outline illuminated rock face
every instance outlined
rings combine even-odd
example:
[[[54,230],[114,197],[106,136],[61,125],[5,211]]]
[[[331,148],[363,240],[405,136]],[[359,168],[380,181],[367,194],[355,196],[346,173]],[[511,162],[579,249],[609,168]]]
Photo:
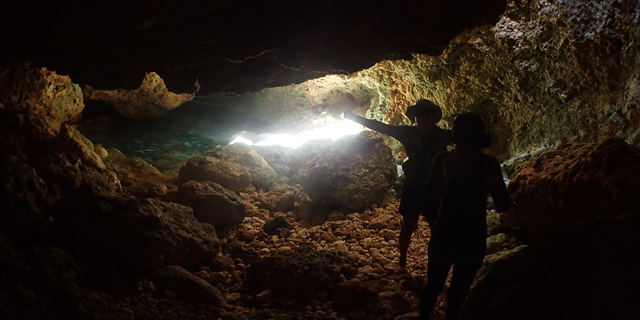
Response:
[[[121,89],[113,90],[96,90],[87,85],[83,86],[84,100],[98,100],[106,102],[114,107],[118,113],[128,118],[142,118],[157,117],[193,99],[195,94],[176,94],[171,92],[167,89],[163,80],[154,72],[148,72],[144,78],[140,87],[135,90],[125,90]]]
[[[509,190],[513,204],[506,217],[516,226],[530,233],[537,233],[562,228],[581,220],[590,220],[602,215],[616,215],[629,212],[640,212],[640,203],[637,196],[640,185],[640,148],[628,145],[625,141],[619,138],[611,138],[600,144],[572,145],[564,145],[553,151],[543,153],[538,159],[519,165],[519,172],[509,184]]]

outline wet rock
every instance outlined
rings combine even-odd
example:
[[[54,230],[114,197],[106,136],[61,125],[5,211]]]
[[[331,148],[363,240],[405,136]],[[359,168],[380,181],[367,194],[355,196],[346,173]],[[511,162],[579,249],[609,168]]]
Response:
[[[246,167],[251,177],[251,182],[256,188],[263,189],[268,189],[275,183],[277,175],[273,168],[267,163],[267,161],[250,146],[242,144],[234,144],[224,148],[224,154],[220,160],[231,162]]]
[[[274,218],[269,220],[264,224],[263,229],[268,235],[276,235],[280,233],[280,229],[292,230],[295,228],[282,216],[277,216]]]
[[[622,138],[611,138],[601,143],[583,144],[571,144],[560,146],[554,151],[544,153],[534,161],[526,165],[510,183],[508,187],[513,204],[511,209],[505,216],[512,224],[528,232],[533,233],[558,229],[576,221],[592,219],[602,215],[613,215],[626,212],[640,212],[640,204],[637,200],[637,191],[640,187],[640,148],[627,144]]]
[[[174,264],[189,267],[195,266],[215,255],[219,245],[215,230],[212,225],[199,223],[193,215],[193,211],[188,207],[173,203],[164,202],[153,199],[125,199],[120,197],[98,195],[88,190],[82,190],[76,197],[64,199],[56,208],[54,215],[56,222],[67,237],[79,246],[89,249],[95,254],[110,257],[130,268],[141,271],[153,271],[167,264]]]
[[[61,124],[65,122],[73,122],[79,120],[84,106],[81,88],[77,85],[72,83],[69,77],[57,74],[44,68],[11,68],[3,71],[0,77],[0,109],[12,114],[17,114],[22,119],[20,125],[20,132],[32,140],[41,141],[56,137],[59,133]]]
[[[151,274],[150,278],[160,291],[167,290],[174,292],[181,298],[188,302],[209,304],[215,307],[225,307],[227,302],[222,293],[208,282],[192,274],[180,266],[166,266]]]
[[[370,131],[366,131],[356,136],[346,137],[336,141],[335,145],[330,152],[320,155],[305,163],[300,171],[300,183],[305,193],[318,205],[333,206],[338,207],[343,206],[351,210],[359,210],[370,207],[374,204],[381,204],[389,192],[392,183],[395,178],[395,173],[391,151],[384,142],[381,135]]]
[[[634,319],[640,311],[640,307],[635,301],[640,298],[637,288],[640,283],[640,275],[638,268],[640,249],[637,245],[640,241],[640,216],[635,213],[618,216],[604,216],[588,222],[574,224],[564,229],[548,233],[508,257],[494,262],[486,272],[479,272],[480,281],[470,291],[461,315],[466,319],[566,319],[570,318],[599,319]]]
[[[245,190],[251,183],[251,177],[247,168],[237,164],[211,157],[198,155],[188,160],[180,169],[177,180],[179,185],[191,180],[196,181],[212,181],[217,183],[228,189],[236,192]]]
[[[157,117],[191,100],[196,96],[193,94],[176,94],[171,92],[167,89],[163,80],[154,72],[147,72],[140,87],[135,90],[126,90],[122,89],[114,90],[96,90],[87,85],[83,86],[84,100],[98,100],[106,102],[114,107],[117,112],[122,115],[129,118],[140,118]]]
[[[273,212],[281,212],[285,213],[293,209],[296,202],[298,202],[306,196],[296,188],[288,185],[281,185],[268,192],[258,195],[256,199],[259,203],[258,207],[266,209]]]
[[[175,201],[179,203],[192,208],[195,216],[199,221],[209,223],[217,228],[234,225],[241,222],[246,216],[246,204],[240,197],[230,190],[223,188],[220,184],[210,181],[188,181],[180,186]]]
[[[338,282],[340,274],[349,270],[355,261],[348,253],[336,250],[316,250],[303,248],[295,251],[266,258],[252,263],[245,273],[244,290],[259,292],[269,288],[273,289],[274,294],[301,299],[314,297],[321,291],[331,290]]]

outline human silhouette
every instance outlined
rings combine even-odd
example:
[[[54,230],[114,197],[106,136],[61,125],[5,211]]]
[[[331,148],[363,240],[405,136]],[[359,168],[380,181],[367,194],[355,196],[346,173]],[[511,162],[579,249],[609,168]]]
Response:
[[[490,192],[498,212],[504,212],[509,209],[510,199],[501,172],[498,160],[481,152],[481,148],[490,147],[491,137],[486,133],[482,119],[475,113],[465,113],[458,116],[454,121],[451,140],[455,148],[451,151],[438,154],[435,158],[432,171],[425,186],[426,201],[440,206],[432,231],[432,235],[428,247],[428,262],[427,283],[421,295],[420,304],[420,319],[428,319],[440,293],[444,287],[450,268],[453,264],[453,274],[447,297],[447,320],[458,319],[459,310],[474,279],[483,261],[486,245],[486,215],[487,197]]]
[[[450,131],[439,128],[436,124],[442,119],[442,109],[430,100],[422,99],[415,104],[407,108],[406,115],[411,121],[415,122],[418,126],[395,126],[357,116],[350,111],[344,111],[344,117],[360,124],[370,129],[390,136],[398,140],[403,146],[409,159],[402,165],[405,173],[405,181],[403,185],[399,213],[403,218],[399,241],[400,258],[399,263],[399,272],[407,273],[406,260],[412,234],[417,228],[420,217],[423,213],[430,226],[435,219],[436,212],[426,212],[424,207],[423,194],[423,189],[431,169],[430,165],[437,154],[446,150],[449,142]]]

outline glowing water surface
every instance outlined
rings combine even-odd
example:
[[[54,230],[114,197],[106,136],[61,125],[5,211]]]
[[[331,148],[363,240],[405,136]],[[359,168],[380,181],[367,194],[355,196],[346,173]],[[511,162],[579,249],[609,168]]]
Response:
[[[256,142],[238,135],[230,144],[241,143],[258,146],[279,145],[287,147],[297,148],[308,141],[316,139],[329,139],[336,140],[344,136],[356,134],[363,131],[364,127],[352,121],[342,121],[318,128],[295,135],[287,134],[261,134],[256,137]]]

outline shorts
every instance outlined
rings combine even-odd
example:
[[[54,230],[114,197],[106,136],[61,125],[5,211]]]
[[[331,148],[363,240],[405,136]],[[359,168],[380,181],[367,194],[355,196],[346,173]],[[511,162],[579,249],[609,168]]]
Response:
[[[429,210],[434,212],[425,213],[426,205],[425,199],[423,191],[409,186],[405,184],[402,190],[402,195],[399,208],[399,214],[404,217],[418,219],[421,215],[425,215],[425,218],[433,222],[437,216],[437,211]]]

